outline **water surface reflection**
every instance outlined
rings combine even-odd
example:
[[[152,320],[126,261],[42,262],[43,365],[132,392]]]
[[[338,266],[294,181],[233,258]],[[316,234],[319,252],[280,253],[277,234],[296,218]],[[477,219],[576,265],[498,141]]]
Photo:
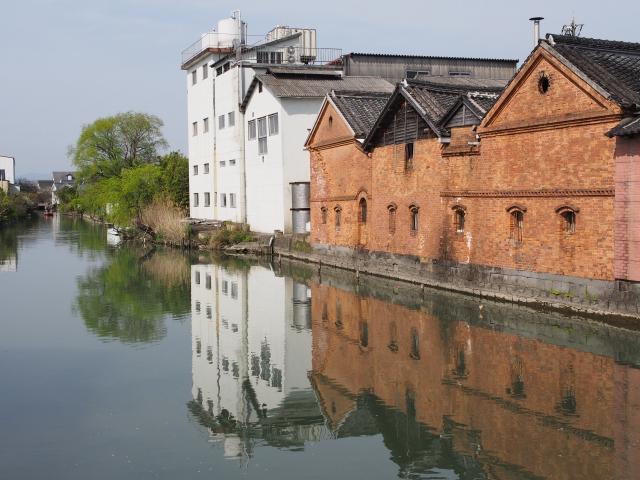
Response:
[[[285,266],[286,276],[269,266],[192,265],[191,273],[193,388],[189,411],[208,431],[213,442],[222,446],[226,456],[248,461],[259,446],[269,445],[302,451],[317,442],[347,439],[346,450],[364,436],[381,439],[389,458],[371,457],[362,467],[364,476],[375,476],[388,460],[392,461],[400,478],[522,479],[543,478],[573,479],[632,478],[640,468],[640,345],[638,333],[595,324],[586,320],[485,302],[375,279],[358,280],[341,272],[325,272],[322,278],[311,268]]]

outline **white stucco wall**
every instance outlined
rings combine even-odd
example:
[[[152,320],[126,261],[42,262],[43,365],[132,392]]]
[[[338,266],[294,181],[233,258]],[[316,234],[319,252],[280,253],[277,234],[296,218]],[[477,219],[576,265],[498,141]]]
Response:
[[[12,184],[15,184],[15,158],[8,156],[0,155],[0,170],[5,170],[5,180]]]
[[[190,216],[194,218],[209,219],[214,219],[213,200],[214,182],[213,165],[214,161],[213,154],[214,133],[213,92],[213,80],[216,74],[209,68],[208,78],[203,80],[203,66],[209,64],[218,59],[219,55],[212,54],[200,61],[186,72],[187,100],[187,124],[189,171]],[[211,196],[211,207],[204,207],[204,192],[209,192]],[[203,123],[204,118],[209,118],[209,131],[205,134]],[[197,191],[199,198],[199,205],[194,207],[194,195]],[[197,80],[196,85],[192,83],[192,71],[196,71]],[[206,162],[210,164],[209,174],[204,174],[204,166]],[[198,128],[197,135],[193,135],[193,122],[197,122]],[[194,174],[194,165],[198,165],[198,175]]]
[[[247,107],[245,114],[245,152],[246,174],[247,222],[253,231],[269,233],[284,229],[284,219],[282,214],[284,207],[282,195],[283,169],[282,120],[283,113],[280,101],[265,88],[261,92],[256,88]],[[276,113],[278,114],[279,128],[278,134],[267,136],[267,153],[263,155],[258,154],[258,138],[248,140],[248,123],[251,119],[256,121],[256,133],[258,119]]]
[[[256,89],[246,109],[245,122],[275,113],[279,115],[279,134],[268,137],[268,154],[259,156],[257,138],[250,141],[245,133],[245,152],[247,188],[247,220],[253,231],[269,233],[279,229],[289,234],[292,230],[291,211],[291,189],[290,182],[303,181],[308,182],[310,178],[310,166],[308,152],[304,150],[304,143],[321,107],[323,98],[304,99],[300,98],[276,98],[265,87],[260,94]]]

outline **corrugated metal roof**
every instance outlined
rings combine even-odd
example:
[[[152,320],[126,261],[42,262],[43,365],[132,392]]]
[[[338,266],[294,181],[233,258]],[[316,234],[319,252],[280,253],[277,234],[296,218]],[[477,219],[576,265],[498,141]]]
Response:
[[[426,59],[424,60],[453,60],[476,61],[490,61],[503,62],[516,63],[520,60],[516,59],[486,58],[461,57],[451,56],[440,56],[422,55],[400,54],[369,53],[362,52],[352,52],[345,55],[346,56],[359,56],[376,57],[399,58]]]

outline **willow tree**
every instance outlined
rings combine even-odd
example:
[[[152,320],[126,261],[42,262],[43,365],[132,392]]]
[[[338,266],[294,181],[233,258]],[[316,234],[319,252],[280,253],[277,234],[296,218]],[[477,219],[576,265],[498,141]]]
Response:
[[[98,119],[83,127],[75,146],[71,147],[69,153],[74,164],[77,168],[79,178],[89,182],[111,177],[118,176],[123,169],[158,162],[159,152],[167,147],[167,143],[162,134],[161,130],[163,123],[161,119],[153,115],[134,112],[128,112]]]

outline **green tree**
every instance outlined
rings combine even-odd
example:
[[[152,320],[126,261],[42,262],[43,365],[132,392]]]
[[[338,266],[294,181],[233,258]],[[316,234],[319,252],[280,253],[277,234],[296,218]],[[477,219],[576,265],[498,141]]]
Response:
[[[70,148],[70,155],[74,164],[77,168],[80,180],[85,182],[119,175],[122,169],[157,162],[159,151],[167,147],[167,143],[161,132],[163,122],[156,116],[143,113],[127,112],[112,116],[98,119],[92,123],[84,126],[75,146]]]
[[[179,152],[174,151],[162,157],[160,165],[163,173],[163,188],[165,192],[175,205],[183,210],[187,210],[189,206],[189,172],[188,159]]]

